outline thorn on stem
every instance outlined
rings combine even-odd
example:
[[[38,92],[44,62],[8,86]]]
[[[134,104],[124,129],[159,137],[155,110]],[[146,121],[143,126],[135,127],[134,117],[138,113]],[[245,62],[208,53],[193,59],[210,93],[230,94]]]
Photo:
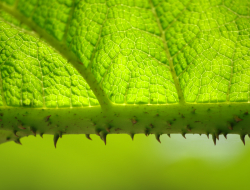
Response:
[[[90,134],[85,134],[86,138],[90,140],[93,140],[90,138]]]
[[[226,140],[227,138],[227,133],[224,133],[224,136]]]
[[[17,144],[23,145],[22,144],[20,141],[20,138],[16,139],[14,142]]]
[[[55,149],[59,138],[59,134],[57,132],[54,136],[54,140],[53,138],[54,142],[54,143]]]
[[[217,140],[219,140],[219,136],[217,132],[215,135]]]
[[[132,133],[130,133],[130,136],[133,141],[134,138],[134,134]]]
[[[146,127],[144,135],[145,134],[147,137],[149,134],[149,128],[148,130]]]
[[[186,133],[185,134],[183,131],[182,136],[186,139],[185,135]]]
[[[245,134],[241,134],[240,137],[240,138],[244,145],[245,145]]]
[[[31,126],[30,130],[33,134],[36,138],[36,130],[32,127]]]
[[[101,134],[100,132],[100,137],[104,142],[106,146],[106,141],[107,133],[103,132]]]
[[[214,144],[215,146],[216,144],[216,135],[214,134],[213,133],[212,137]]]
[[[155,134],[156,140],[160,143],[161,143],[160,138],[160,134]]]

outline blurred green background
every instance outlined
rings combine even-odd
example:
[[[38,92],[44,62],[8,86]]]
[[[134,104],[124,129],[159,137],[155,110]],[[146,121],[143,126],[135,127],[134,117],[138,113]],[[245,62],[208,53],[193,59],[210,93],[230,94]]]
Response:
[[[250,140],[246,136],[246,146],[243,145],[238,135],[229,135],[227,140],[222,136],[215,147],[210,135],[209,141],[205,135],[186,135],[187,139],[185,139],[180,135],[172,135],[170,139],[166,134],[161,136],[162,143],[157,142],[154,135],[136,135],[133,142],[129,135],[107,135],[107,145],[105,146],[102,140],[96,135],[91,135],[92,141],[85,138],[85,135],[66,135],[58,141],[56,150],[53,145],[53,136],[44,134],[44,138],[31,136],[21,139],[22,146],[11,142],[0,145],[0,190],[7,190],[72,190],[85,189],[90,190],[94,189],[115,190],[121,189],[128,190],[137,190],[141,189],[150,190],[166,189],[175,190],[190,189],[194,190],[219,189],[250,189],[248,182],[250,165]]]

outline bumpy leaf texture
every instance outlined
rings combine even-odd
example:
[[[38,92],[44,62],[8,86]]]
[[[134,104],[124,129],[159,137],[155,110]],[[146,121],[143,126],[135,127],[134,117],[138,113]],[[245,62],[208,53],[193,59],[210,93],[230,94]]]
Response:
[[[166,105],[166,109],[173,104],[198,104],[203,103],[216,104],[220,103],[249,102],[250,66],[250,0],[244,0],[0,0],[1,11],[0,16],[0,105],[4,110],[11,107],[40,108],[67,108],[100,106],[105,107],[109,105],[157,105],[161,104]]]

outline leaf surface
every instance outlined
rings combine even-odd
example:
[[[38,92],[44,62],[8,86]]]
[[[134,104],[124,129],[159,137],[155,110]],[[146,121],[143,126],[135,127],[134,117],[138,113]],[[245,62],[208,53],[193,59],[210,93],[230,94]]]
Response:
[[[202,1],[180,0],[97,0],[93,1],[87,0],[0,0],[0,83],[1,89],[0,104],[3,110],[11,107],[39,109],[78,108],[86,108],[90,110],[94,106],[100,106],[108,111],[110,106],[115,110],[115,106],[138,105],[162,106],[161,110],[167,110],[173,105],[180,109],[185,105],[189,106],[203,104],[216,106],[221,104],[234,105],[238,102],[248,109],[250,74],[249,70],[250,60],[250,0],[228,0],[220,1],[206,0]]]

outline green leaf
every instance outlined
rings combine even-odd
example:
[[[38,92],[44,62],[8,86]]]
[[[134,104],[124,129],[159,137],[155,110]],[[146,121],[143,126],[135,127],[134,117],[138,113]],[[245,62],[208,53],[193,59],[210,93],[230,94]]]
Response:
[[[203,0],[117,0],[42,0],[0,0],[0,84],[1,88],[0,103],[0,110],[4,115],[1,119],[3,130],[14,132],[17,137],[10,138],[14,140],[24,135],[40,133],[45,134],[55,134],[56,141],[61,134],[98,134],[104,142],[108,133],[127,133],[133,135],[138,133],[155,134],[158,141],[161,134],[180,133],[184,136],[188,133],[213,134],[213,139],[218,138],[219,134],[235,133],[240,135],[243,140],[245,135],[250,133],[248,111],[249,111],[250,55],[250,0],[227,0],[223,1]]]

